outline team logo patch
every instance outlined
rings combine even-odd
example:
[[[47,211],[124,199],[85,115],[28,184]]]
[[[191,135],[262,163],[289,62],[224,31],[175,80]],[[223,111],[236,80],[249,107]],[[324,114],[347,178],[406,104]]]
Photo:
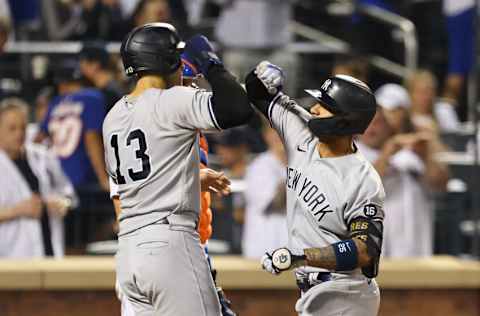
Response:
[[[364,206],[364,212],[365,216],[370,217],[375,217],[377,214],[377,207],[373,204],[368,204]]]

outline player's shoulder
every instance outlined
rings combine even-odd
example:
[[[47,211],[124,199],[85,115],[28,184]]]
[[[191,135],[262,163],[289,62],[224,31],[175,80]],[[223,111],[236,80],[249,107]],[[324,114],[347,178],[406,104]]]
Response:
[[[182,96],[187,97],[194,97],[192,96],[199,92],[199,90],[192,87],[182,86],[174,86],[167,89],[163,90],[163,92],[165,96],[182,97]]]
[[[378,173],[371,163],[365,158],[361,152],[357,151],[354,155],[356,162],[349,165],[348,175],[346,180],[347,186],[351,188],[350,192],[347,194],[359,194],[371,196],[375,195],[382,199],[384,198],[385,194],[383,184],[380,177]]]
[[[110,127],[112,123],[118,120],[119,116],[121,116],[123,111],[124,111],[125,101],[124,97],[121,97],[123,98],[119,99],[106,115],[103,122],[103,126],[104,132],[106,128]]]
[[[179,86],[174,86],[167,89],[160,89],[152,88],[148,89],[142,94],[141,98],[147,103],[151,102],[157,105],[161,105],[166,102],[173,105],[177,105],[181,103],[190,103],[197,93],[203,93],[199,90],[191,87]],[[163,102],[156,102],[161,100]]]

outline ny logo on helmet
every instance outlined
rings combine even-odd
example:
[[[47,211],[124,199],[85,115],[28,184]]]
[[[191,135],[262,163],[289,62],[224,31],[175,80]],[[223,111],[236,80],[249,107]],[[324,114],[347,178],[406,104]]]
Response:
[[[330,79],[329,79],[325,81],[321,87],[321,89],[327,91],[330,86],[332,83]]]

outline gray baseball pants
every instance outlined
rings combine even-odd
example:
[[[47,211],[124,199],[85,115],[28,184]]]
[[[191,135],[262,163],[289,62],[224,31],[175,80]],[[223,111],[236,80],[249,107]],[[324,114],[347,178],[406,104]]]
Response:
[[[216,316],[221,315],[220,307],[214,284],[205,255],[200,243],[197,231],[192,227],[178,226],[166,224],[153,224],[119,237],[119,247],[116,257],[117,278],[122,292],[127,298],[136,316]]]
[[[300,316],[377,316],[380,302],[380,291],[374,279],[370,280],[362,276],[352,278],[341,278],[321,283],[313,287],[301,295],[295,306],[296,310]]]

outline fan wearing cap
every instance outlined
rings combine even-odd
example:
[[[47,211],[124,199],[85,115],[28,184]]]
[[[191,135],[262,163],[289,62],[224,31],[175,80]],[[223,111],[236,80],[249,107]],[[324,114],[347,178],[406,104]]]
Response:
[[[383,249],[382,253],[384,257],[394,258],[421,257],[431,256],[433,252],[433,234],[434,222],[433,213],[434,207],[432,191],[441,191],[445,190],[449,175],[447,166],[433,159],[439,145],[437,140],[431,137],[430,133],[406,131],[403,127],[408,126],[409,117],[403,114],[403,104],[407,104],[409,99],[405,97],[404,89],[400,86],[388,83],[377,91],[377,100],[380,106],[374,118],[365,133],[359,137],[357,144],[360,150],[373,165],[381,177],[386,191],[385,207],[388,211],[388,215],[385,219],[385,225]]]
[[[339,75],[329,78],[317,89],[305,90],[315,99],[308,112],[281,91],[286,77],[279,67],[268,62],[262,62],[246,78],[247,93],[251,102],[266,116],[283,141],[287,155],[287,178],[286,182],[288,246],[277,249],[268,249],[261,262],[263,268],[274,275],[293,268],[301,294],[295,307],[299,315],[325,315],[370,316],[377,315],[380,300],[378,287],[374,279],[378,272],[382,240],[385,192],[378,173],[357,149],[353,141],[353,136],[364,132],[375,114],[377,105],[374,95],[366,84],[352,77]]]
[[[411,100],[408,92],[405,88],[397,84],[389,83],[380,87],[375,93],[377,104],[381,107],[386,118],[389,124],[393,129],[395,133],[409,132],[412,131],[413,127],[410,122],[409,117],[409,111],[411,104]]]
[[[54,97],[50,103],[44,119],[40,126],[40,131],[34,142],[41,142],[48,138],[54,151],[59,158],[64,171],[76,189],[87,189],[98,184],[103,190],[108,191],[109,187],[105,166],[102,141],[102,125],[105,115],[105,102],[102,93],[96,89],[84,87],[77,60],[66,60],[61,62],[53,69],[54,81],[57,87],[58,96]]]

